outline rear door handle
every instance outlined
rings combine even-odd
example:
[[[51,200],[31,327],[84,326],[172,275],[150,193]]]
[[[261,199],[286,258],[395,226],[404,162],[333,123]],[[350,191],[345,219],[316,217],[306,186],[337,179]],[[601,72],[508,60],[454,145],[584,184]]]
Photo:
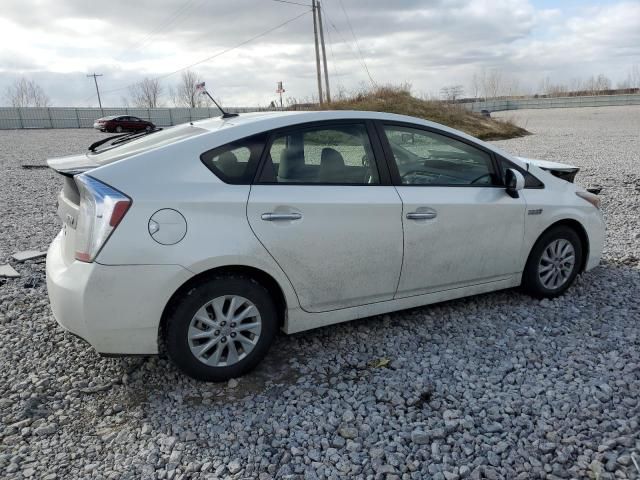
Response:
[[[289,221],[298,220],[302,219],[302,214],[294,212],[295,213],[268,213],[263,213],[260,218],[265,221]]]
[[[433,219],[437,217],[437,212],[433,211],[430,211],[426,212],[413,212],[407,213],[406,218],[412,220],[424,220]]]

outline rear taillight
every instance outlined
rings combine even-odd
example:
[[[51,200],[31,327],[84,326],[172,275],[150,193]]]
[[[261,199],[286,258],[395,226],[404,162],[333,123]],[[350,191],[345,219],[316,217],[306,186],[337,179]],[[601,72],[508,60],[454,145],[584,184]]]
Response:
[[[126,195],[99,181],[87,175],[83,174],[74,177],[80,193],[80,202],[79,213],[76,231],[76,241],[75,258],[80,261],[87,262],[92,262],[109,237],[121,221],[130,207],[132,202]]]

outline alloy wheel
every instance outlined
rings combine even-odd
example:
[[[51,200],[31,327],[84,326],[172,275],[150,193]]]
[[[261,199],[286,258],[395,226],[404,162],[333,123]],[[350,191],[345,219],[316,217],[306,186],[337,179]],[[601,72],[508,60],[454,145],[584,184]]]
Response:
[[[227,295],[215,298],[204,305],[196,312],[188,327],[188,343],[192,354],[201,362],[209,366],[218,367],[224,367],[232,365],[244,359],[254,348],[258,342],[262,328],[262,322],[258,309],[250,300],[238,295]]]
[[[549,290],[556,290],[565,284],[569,279],[576,264],[575,250],[572,243],[565,239],[561,238],[553,241],[545,248],[541,256],[538,268],[538,276],[543,287]]]

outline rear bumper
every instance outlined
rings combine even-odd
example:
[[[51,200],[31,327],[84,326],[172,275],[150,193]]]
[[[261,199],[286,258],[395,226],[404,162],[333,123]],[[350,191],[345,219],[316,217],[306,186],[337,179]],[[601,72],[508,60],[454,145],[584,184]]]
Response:
[[[605,224],[600,211],[595,214],[590,216],[586,224],[586,228],[589,241],[589,251],[585,271],[588,271],[596,267],[600,263],[605,241]]]
[[[112,266],[74,261],[66,265],[62,255],[61,235],[58,235],[49,248],[46,267],[48,293],[53,314],[57,322],[65,329],[87,341],[101,354],[154,354],[158,352],[158,329],[163,310],[171,296],[193,274],[179,265],[132,265]]]

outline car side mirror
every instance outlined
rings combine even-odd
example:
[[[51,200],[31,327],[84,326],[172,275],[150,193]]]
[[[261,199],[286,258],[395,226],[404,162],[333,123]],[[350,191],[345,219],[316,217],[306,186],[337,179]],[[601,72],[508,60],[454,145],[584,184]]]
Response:
[[[506,192],[513,198],[519,198],[519,191],[524,189],[525,179],[523,175],[518,171],[514,169],[506,169],[505,176],[505,182]]]

